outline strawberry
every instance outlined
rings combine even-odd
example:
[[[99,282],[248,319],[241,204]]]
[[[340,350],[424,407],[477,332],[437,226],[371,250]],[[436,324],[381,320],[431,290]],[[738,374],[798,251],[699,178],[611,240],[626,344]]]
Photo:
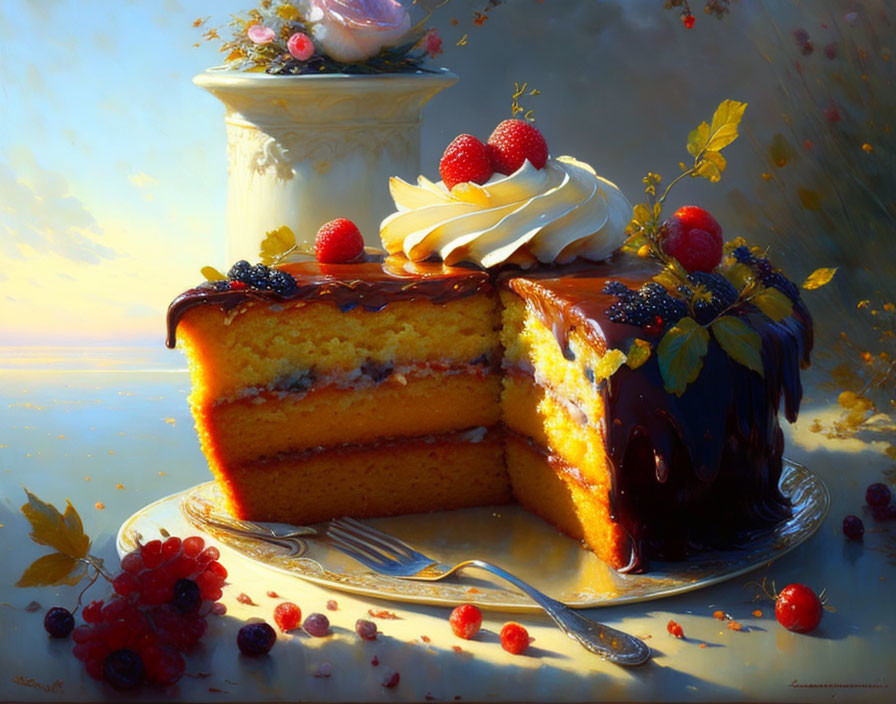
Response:
[[[351,261],[361,256],[364,250],[364,243],[360,231],[352,221],[344,218],[338,218],[323,225],[317,233],[314,246],[317,261],[323,263],[343,263]]]
[[[452,630],[456,636],[465,639],[471,639],[480,629],[482,622],[482,613],[474,604],[462,604],[454,609],[450,615],[449,620]]]
[[[775,616],[779,623],[788,630],[800,633],[807,633],[812,631],[819,625],[823,612],[822,602],[816,593],[807,586],[800,584],[790,584],[779,592],[775,601]]]
[[[492,175],[493,171],[486,146],[474,136],[467,134],[461,134],[450,143],[444,152],[439,165],[440,175],[446,187],[450,190],[458,183],[473,182],[481,185],[487,182]]]
[[[527,630],[521,624],[514,622],[508,622],[502,628],[500,632],[500,641],[503,649],[513,654],[520,654],[528,648],[530,640]]]
[[[537,169],[543,168],[547,160],[549,152],[545,139],[539,131],[531,124],[522,120],[510,119],[502,122],[495,128],[487,142],[488,152],[495,171],[506,175],[514,172],[521,167],[526,159]]]

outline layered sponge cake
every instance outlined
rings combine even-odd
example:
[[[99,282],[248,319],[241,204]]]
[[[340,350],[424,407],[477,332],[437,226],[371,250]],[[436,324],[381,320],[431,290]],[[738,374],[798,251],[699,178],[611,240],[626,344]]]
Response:
[[[499,402],[501,390],[498,303],[488,276],[483,272],[401,263],[396,268],[378,261],[331,267],[311,262],[286,266],[283,271],[298,282],[286,299],[272,291],[208,287],[189,291],[172,304],[171,331],[176,330],[194,374],[190,400],[202,448],[236,515],[245,518],[305,523],[347,514],[363,517],[505,502],[511,497],[504,465]]]

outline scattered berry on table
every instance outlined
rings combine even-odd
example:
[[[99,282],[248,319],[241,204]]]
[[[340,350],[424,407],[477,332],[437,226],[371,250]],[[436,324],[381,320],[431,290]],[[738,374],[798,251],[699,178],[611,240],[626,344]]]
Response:
[[[364,640],[375,640],[377,637],[377,625],[371,621],[363,619],[358,619],[355,624],[355,630],[359,637]]]
[[[819,625],[823,612],[823,608],[820,598],[811,588],[801,584],[790,584],[778,593],[775,603],[775,616],[779,623],[788,630],[801,633],[807,633],[812,631]]]
[[[314,637],[325,637],[329,631],[329,620],[324,614],[315,612],[307,616],[303,624],[303,629],[310,635]]]
[[[843,519],[842,526],[843,533],[849,540],[858,540],[862,538],[864,533],[864,525],[861,519],[854,515],[848,515]]]
[[[317,261],[323,263],[344,263],[352,261],[358,258],[363,254],[364,248],[363,238],[358,228],[352,221],[345,218],[338,218],[321,226],[317,233],[314,246]]]
[[[338,610],[338,602],[332,599],[327,601],[326,606],[327,610],[333,611]]]
[[[495,171],[504,174],[511,174],[520,168],[526,159],[537,169],[542,169],[547,161],[549,153],[545,139],[538,129],[528,122],[517,119],[509,119],[502,122],[495,128],[488,140],[487,146],[492,165]]]
[[[63,607],[52,607],[47,612],[44,619],[44,628],[51,637],[56,638],[65,638],[73,631],[75,624],[74,617],[68,610]]]
[[[125,690],[137,688],[142,684],[144,676],[144,666],[140,655],[133,650],[126,648],[121,648],[110,653],[104,660],[102,671],[103,679],[116,689]]]
[[[509,622],[503,626],[500,632],[500,640],[503,649],[513,654],[521,654],[529,647],[529,636],[527,630],[521,624],[514,622]]]
[[[445,187],[451,190],[457,183],[472,182],[480,185],[487,182],[492,175],[494,171],[486,145],[474,136],[467,134],[461,134],[452,141],[444,151],[439,164],[439,172]]]
[[[878,482],[872,484],[867,487],[865,497],[866,501],[869,506],[884,506],[889,504],[892,498],[890,490],[886,484]]]
[[[395,688],[399,683],[400,679],[400,675],[397,671],[385,670],[380,677],[380,684],[386,688]]]
[[[464,639],[472,639],[480,629],[482,622],[482,613],[475,605],[467,603],[457,606],[450,614],[449,620],[453,633],[457,636]]]
[[[681,625],[677,622],[673,620],[670,620],[667,625],[667,631],[674,637],[681,639],[685,638],[683,629]]]
[[[283,602],[275,607],[273,614],[273,619],[280,630],[284,632],[294,629],[301,623],[302,615],[301,609],[295,603],[289,602]]]
[[[243,654],[253,657],[260,656],[268,653],[273,646],[276,640],[276,634],[273,628],[268,624],[264,622],[254,622],[244,626],[239,630],[237,638],[237,643],[240,650]]]

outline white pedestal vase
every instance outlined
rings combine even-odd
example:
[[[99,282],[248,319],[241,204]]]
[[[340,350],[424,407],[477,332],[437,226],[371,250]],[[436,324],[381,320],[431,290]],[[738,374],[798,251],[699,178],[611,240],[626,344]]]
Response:
[[[421,107],[436,93],[457,81],[457,76],[447,71],[406,74],[277,76],[212,69],[196,76],[193,81],[224,102],[228,152],[227,216],[229,235],[228,261],[258,261],[260,243],[266,233],[285,225],[291,228],[299,242],[312,242],[319,226],[337,217],[347,217],[358,225],[368,245],[380,246],[379,223],[395,208],[387,190],[390,175],[414,180],[420,172]]]

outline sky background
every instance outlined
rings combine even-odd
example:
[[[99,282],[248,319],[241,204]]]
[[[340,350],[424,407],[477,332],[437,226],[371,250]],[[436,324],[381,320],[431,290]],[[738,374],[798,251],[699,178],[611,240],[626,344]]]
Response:
[[[701,203],[715,213],[729,236],[743,234],[766,245],[796,267],[795,280],[818,266],[842,265],[859,279],[891,281],[850,243],[856,227],[825,211],[825,175],[837,171],[814,156],[822,144],[846,145],[837,158],[849,167],[891,172],[891,152],[875,138],[892,112],[892,98],[871,100],[887,87],[892,96],[892,24],[882,23],[882,0],[866,2],[739,2],[721,23],[700,13],[692,31],[658,0],[509,0],[494,10],[483,27],[472,27],[473,11],[486,3],[461,0],[441,9],[433,20],[445,38],[445,53],[435,62],[453,69],[462,80],[427,105],[422,140],[423,173],[435,179],[440,151],[461,131],[485,137],[509,112],[513,83],[525,81],[542,93],[529,101],[553,154],[572,154],[593,164],[599,173],[618,183],[634,203],[640,198],[640,178],[649,170],[676,176],[687,134],[726,97],[749,102],[742,139],[725,151],[730,165],[722,184],[688,183],[669,204]],[[229,15],[250,8],[246,0],[131,0],[122,2],[37,0],[0,3],[0,336],[0,345],[164,344],[164,313],[172,297],[201,281],[200,268],[208,264],[226,270],[226,156],[222,105],[191,82],[191,77],[221,60],[216,46],[203,42],[193,20],[209,17],[206,27],[226,25]],[[817,199],[804,195],[777,169],[768,147],[776,134],[786,135],[788,168],[797,169]],[[810,33],[815,51],[808,56],[792,35],[801,26]],[[847,299],[855,288],[847,277],[824,295]],[[823,111],[834,98],[844,120],[826,125]],[[835,42],[840,54],[826,60],[821,49]],[[867,50],[861,67],[852,56],[859,44]],[[893,247],[892,223],[878,244]],[[463,33],[470,33],[466,47],[454,46]],[[871,135],[844,132],[847,123]],[[872,152],[857,148],[869,142],[878,147]],[[806,147],[803,132],[816,140]]]

